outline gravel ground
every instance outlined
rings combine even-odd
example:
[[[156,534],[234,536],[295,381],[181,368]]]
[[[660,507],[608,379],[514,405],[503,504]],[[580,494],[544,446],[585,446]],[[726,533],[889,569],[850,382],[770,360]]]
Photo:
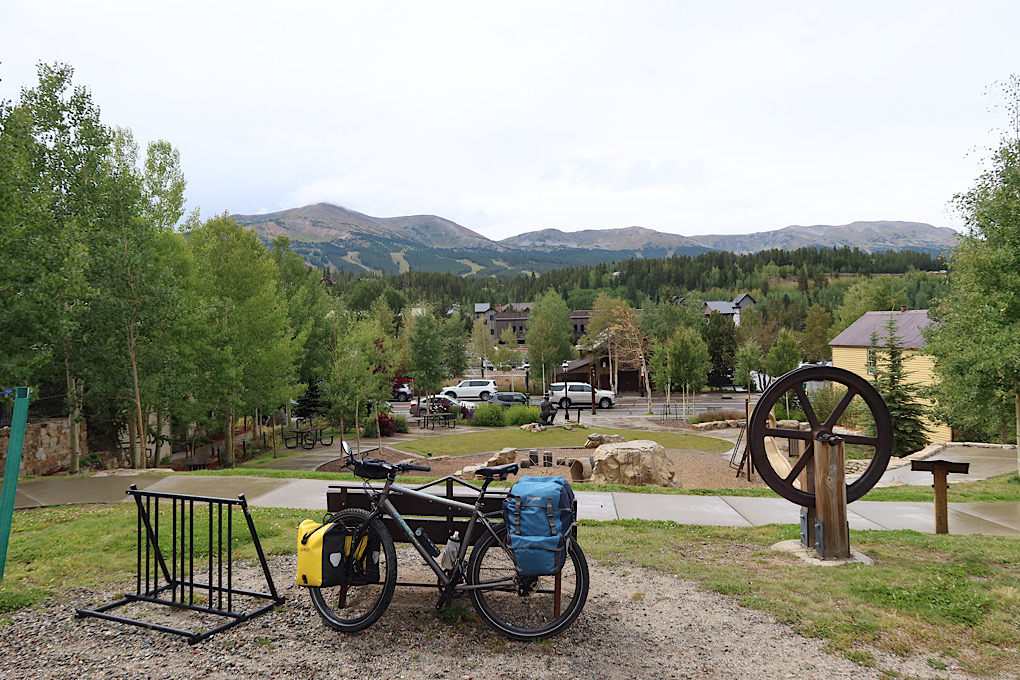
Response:
[[[695,450],[666,449],[666,454],[673,463],[676,473],[675,486],[687,489],[724,489],[767,488],[757,475],[749,483],[744,476],[736,477],[736,471],[729,466],[729,455]],[[467,465],[485,464],[491,453],[445,458],[422,458],[384,446],[382,454],[372,450],[369,455],[393,462],[413,459],[432,468],[427,476],[440,477],[456,473]],[[521,475],[541,476],[556,475],[570,479],[569,467],[554,464],[551,468],[533,466],[521,471]],[[536,449],[540,451],[551,451],[554,461],[560,458],[578,458],[591,455],[595,450],[572,448],[558,449]],[[343,471],[340,467],[340,461],[334,461],[320,467],[318,471],[335,472]],[[584,483],[575,483],[575,490],[584,490]],[[401,479],[410,478],[414,475],[408,474]],[[524,457],[519,451],[518,456]]]
[[[763,613],[741,608],[736,602],[669,575],[627,565],[611,566],[591,562],[592,583],[587,606],[570,630],[553,640],[529,644],[510,641],[491,631],[469,611],[464,620],[451,623],[433,615],[434,591],[399,588],[387,613],[372,627],[358,635],[338,634],[321,623],[302,588],[292,585],[295,565],[292,555],[272,560],[271,571],[286,605],[191,647],[184,638],[93,618],[74,618],[75,607],[95,607],[119,598],[130,583],[103,591],[80,589],[6,615],[0,628],[0,670],[4,679],[71,678],[338,678],[504,678],[526,680],[549,678],[724,678],[728,679],[823,678],[969,678],[954,668],[935,671],[921,658],[906,660],[874,650],[878,669],[862,668],[841,657],[823,652],[820,642],[800,636]],[[209,628],[192,612],[160,609],[158,613],[121,610],[122,615],[157,617],[185,629]],[[234,571],[239,587],[265,592],[257,564],[239,564]],[[402,551],[397,561],[403,578],[421,562]],[[882,675],[878,668],[899,673]]]

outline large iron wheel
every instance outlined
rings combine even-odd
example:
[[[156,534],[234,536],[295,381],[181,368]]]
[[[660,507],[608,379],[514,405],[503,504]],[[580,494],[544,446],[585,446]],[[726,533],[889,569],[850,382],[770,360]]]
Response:
[[[877,483],[885,471],[892,452],[893,434],[891,417],[881,396],[868,380],[844,369],[822,366],[797,368],[779,378],[763,392],[755,407],[748,425],[748,443],[753,463],[766,484],[784,498],[805,507],[815,507],[814,489],[798,489],[793,485],[807,465],[813,464],[814,444],[820,437],[831,434],[855,397],[860,397],[869,409],[874,426],[874,434],[838,433],[846,444],[857,444],[873,448],[870,462],[864,473],[846,487],[847,503],[858,500]],[[769,459],[765,441],[766,437],[797,439],[805,441],[805,450],[786,475],[777,471]],[[809,424],[809,429],[803,430],[778,427],[768,421],[772,408],[788,394],[795,395]],[[806,383],[819,381],[843,386],[846,392],[825,419],[821,420],[812,404],[811,396],[805,388]]]

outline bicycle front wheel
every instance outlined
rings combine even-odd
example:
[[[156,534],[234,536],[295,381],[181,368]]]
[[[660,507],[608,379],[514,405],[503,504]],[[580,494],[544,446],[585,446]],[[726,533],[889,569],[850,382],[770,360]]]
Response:
[[[494,536],[487,532],[481,537],[473,549],[468,566],[467,583],[472,586],[489,586],[469,590],[472,602],[478,614],[490,627],[509,638],[525,641],[545,639],[560,633],[571,625],[583,609],[589,589],[589,575],[587,563],[581,548],[574,539],[568,539],[567,558],[559,576],[519,576],[511,553],[508,548],[505,527],[500,527]]]
[[[327,625],[336,630],[347,633],[358,632],[368,627],[380,618],[391,601],[397,578],[396,555],[392,538],[379,519],[374,517],[365,527],[365,536],[369,545],[374,548],[369,556],[371,573],[358,575],[350,585],[323,587],[310,587],[309,592],[313,606]],[[349,527],[359,527],[366,524],[370,513],[362,509],[348,508],[338,513],[337,517]]]

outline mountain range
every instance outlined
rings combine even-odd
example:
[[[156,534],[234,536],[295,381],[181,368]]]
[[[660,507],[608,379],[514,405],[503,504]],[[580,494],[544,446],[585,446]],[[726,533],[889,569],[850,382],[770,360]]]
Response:
[[[687,237],[640,227],[565,232],[551,228],[494,241],[440,216],[424,215],[383,218],[373,217],[335,205],[323,203],[261,215],[232,215],[238,222],[253,229],[265,243],[280,235],[289,237],[291,247],[313,265],[356,271],[394,272],[408,270],[448,272],[465,276],[512,276],[524,273],[543,273],[554,269],[634,258],[655,258],[718,251],[746,253],[772,249],[855,247],[867,252],[886,250],[915,250],[938,254],[955,247],[957,232],[925,223],[893,221],[854,222],[846,225],[789,226],[781,229],[741,235],[708,235]]]

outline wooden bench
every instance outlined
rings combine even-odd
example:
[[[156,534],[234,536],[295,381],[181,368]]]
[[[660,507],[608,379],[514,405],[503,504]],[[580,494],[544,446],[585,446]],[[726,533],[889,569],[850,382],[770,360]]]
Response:
[[[389,499],[413,532],[420,528],[437,544],[445,544],[455,530],[464,536],[470,513],[441,503],[397,493],[392,493]],[[327,491],[327,509],[331,514],[347,508],[370,509],[370,501],[363,484],[356,482],[330,484]],[[474,504],[480,488],[454,477],[447,477],[421,486],[407,487],[417,490],[431,489],[428,493],[469,504]],[[494,488],[490,485],[483,500],[483,510],[484,514],[499,513],[510,488]],[[406,536],[391,517],[383,516],[382,520],[395,542],[407,542]],[[578,517],[576,498],[573,505],[574,518]],[[476,530],[475,540],[482,534]]]
[[[419,415],[418,424],[419,428],[423,429],[427,428],[434,429],[438,422],[441,426],[448,426],[452,428],[456,427],[456,417],[453,413],[444,412],[442,413],[428,413]]]
[[[459,531],[464,536],[470,512],[428,500],[401,494],[393,493],[388,498],[413,531],[422,528],[436,544],[445,544],[454,531]],[[370,502],[362,483],[347,483],[331,484],[327,491],[327,511],[334,513],[346,508],[370,509]],[[419,490],[429,489],[428,493],[473,505],[478,495],[478,487],[452,477],[447,478],[421,486],[407,487]],[[489,487],[483,500],[483,513],[501,512],[503,502],[508,492],[508,488],[495,488]],[[391,518],[383,516],[382,520],[396,542],[408,542],[405,534]],[[476,530],[476,538],[482,534]]]

